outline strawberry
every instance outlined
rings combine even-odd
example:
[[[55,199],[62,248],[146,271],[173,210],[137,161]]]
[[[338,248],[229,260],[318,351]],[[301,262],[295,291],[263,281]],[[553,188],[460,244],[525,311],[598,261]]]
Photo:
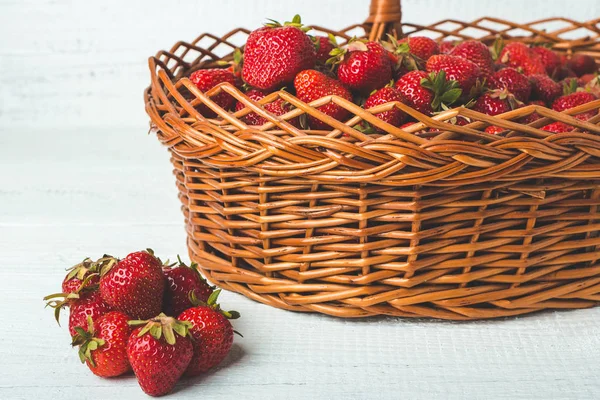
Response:
[[[140,386],[145,393],[152,396],[161,396],[170,392],[188,367],[193,356],[193,346],[189,336],[189,323],[180,321],[161,313],[156,317],[148,321],[130,321],[129,324],[133,326],[142,325],[146,326],[136,328],[129,337],[127,348],[128,358]]]
[[[511,110],[511,107],[506,97],[507,96],[505,92],[494,91],[488,92],[479,97],[471,109],[485,114],[493,116],[507,112]]]
[[[432,73],[428,74],[423,71],[412,71],[408,73],[396,82],[395,87],[400,93],[404,99],[404,103],[410,106],[421,113],[428,115],[432,115],[434,111],[439,111],[442,105],[449,106],[455,102],[461,96],[462,91],[458,86],[458,82],[451,80],[446,80],[446,72],[442,70],[438,73]]]
[[[84,281],[86,281],[85,286],[88,287],[99,284],[98,266],[102,259],[96,262],[92,261],[90,258],[86,258],[80,263],[68,269],[68,273],[65,277],[62,284],[62,292],[66,294],[77,292],[81,289]]]
[[[103,300],[98,290],[86,291],[79,293],[80,299],[69,301],[69,332],[72,337],[77,333],[76,327],[80,327],[85,329],[88,326],[87,321],[89,317],[94,321],[107,313],[111,310],[110,306]]]
[[[197,88],[203,92],[206,92],[221,83],[227,82],[233,85],[237,85],[237,80],[233,72],[227,69],[222,69],[214,68],[212,69],[201,69],[192,73],[189,78],[191,82],[195,84]],[[210,99],[225,110],[229,110],[233,107],[235,100],[232,96],[225,92],[221,92]],[[206,105],[204,103],[198,107],[198,111],[205,117],[213,117],[217,114]]]
[[[572,131],[575,128],[572,126],[559,121],[556,121],[556,122],[546,125],[539,129],[546,131],[554,133],[563,133]]]
[[[489,125],[491,126],[486,127],[485,132],[491,134],[498,134],[504,132],[506,129],[499,126],[493,125]]]
[[[355,90],[364,94],[369,93],[386,85],[392,78],[392,67],[388,53],[380,43],[372,41],[364,41],[358,40],[352,40],[343,48],[334,49],[332,52],[333,57],[327,62],[333,64],[339,64],[337,73],[339,81],[350,89]]]
[[[428,59],[432,56],[440,53],[440,49],[438,43],[430,38],[426,37],[418,36],[402,38],[398,43],[400,44],[405,43],[408,45],[408,50],[410,53],[424,61]]]
[[[531,83],[531,99],[536,100],[540,100],[549,105],[562,93],[562,89],[560,85],[545,74],[528,76]]]
[[[456,43],[453,41],[447,40],[445,40],[439,43],[439,52],[443,54],[448,54],[456,47]]]
[[[429,58],[426,64],[426,68],[427,72],[432,72],[445,71],[446,77],[449,80],[453,80],[457,81],[464,94],[468,94],[472,87],[476,84],[477,80],[481,74],[480,68],[474,63],[461,57],[443,54],[441,55],[435,55]]]
[[[296,15],[291,22],[286,22],[282,27],[278,22],[274,21],[254,31],[249,35],[245,48],[242,76],[245,82],[254,87],[270,91],[274,90],[292,82],[297,73],[303,70],[313,68],[316,62],[316,50],[314,44],[303,28],[300,17]]]
[[[555,100],[552,105],[552,109],[559,112],[567,110],[596,100],[596,97],[592,94],[588,92],[576,92],[563,96],[562,96]],[[585,121],[595,116],[599,111],[595,109],[576,115],[575,118]]]
[[[523,124],[529,124],[537,120],[543,118],[536,112],[534,112],[522,118],[518,121]],[[545,106],[545,103],[539,100],[535,100],[527,103],[527,105],[534,105]]]
[[[549,76],[554,76],[557,72],[561,65],[561,61],[559,55],[548,48],[540,46],[531,48],[531,52],[537,54],[540,58],[545,68],[546,72]]]
[[[163,266],[163,273],[166,280],[166,284],[163,305],[163,310],[169,315],[178,315],[185,310],[193,306],[189,298],[192,292],[195,297],[202,301],[206,302],[214,290],[199,273],[197,264],[193,263],[189,266],[182,262],[178,255],[179,264],[177,267],[167,266]]]
[[[263,105],[264,109],[274,115],[279,116],[285,114],[293,109],[291,105],[282,99],[280,98],[272,102]],[[265,119],[254,112],[252,112],[243,117],[243,121],[248,125],[253,126],[259,126],[269,122]],[[270,94],[264,91],[255,89],[252,89],[245,93],[251,100],[258,101]],[[300,125],[298,118],[287,121],[299,129]],[[235,111],[239,111],[245,108],[244,103],[238,102],[235,107]]]
[[[369,109],[375,106],[391,102],[405,102],[404,98],[400,92],[393,87],[386,86],[370,95],[367,99],[364,106],[365,109]],[[398,108],[393,108],[391,110],[375,114],[376,117],[398,128],[403,123],[406,118],[406,114]]]
[[[531,51],[531,49],[521,42],[511,42],[503,48],[499,55],[499,61],[507,65],[516,69],[521,69],[525,75],[546,74],[546,69],[539,55]]]
[[[505,68],[494,73],[489,80],[489,89],[498,89],[500,90],[505,89],[516,97],[520,101],[527,101],[531,92],[531,84],[526,76],[523,75],[513,68]]]
[[[294,81],[297,97],[304,102],[311,102],[320,98],[331,95],[336,95],[352,102],[352,96],[349,90],[340,82],[316,70],[306,70],[299,72]],[[349,113],[347,110],[333,103],[329,103],[317,108],[320,111],[338,120],[343,120],[348,117]],[[329,126],[316,118],[309,117],[309,123],[312,129],[329,129]]]
[[[106,303],[116,310],[122,312],[135,318],[146,319],[158,314],[162,308],[163,296],[165,284],[161,263],[150,250],[131,253],[123,259],[117,262],[102,268],[100,283],[100,292]]]
[[[479,66],[482,75],[486,77],[490,76],[494,72],[493,67],[493,60],[489,49],[486,45],[479,41],[473,40],[469,40],[459,44],[448,54],[469,60]]]
[[[330,52],[338,46],[335,37],[330,33],[328,37],[320,36],[313,37],[313,41],[316,49],[316,63],[325,65],[330,56]]]
[[[567,67],[575,73],[578,77],[586,74],[598,72],[598,67],[593,57],[584,54],[576,53],[571,58],[567,63]]]
[[[239,313],[232,311],[227,312],[222,310],[216,302],[220,293],[220,289],[212,294],[208,301],[204,304],[200,304],[183,312],[178,318],[180,321],[187,321],[190,325],[189,331],[193,339],[194,355],[186,371],[186,375],[193,376],[200,374],[219,364],[227,355],[232,345],[234,331],[229,320],[239,318]]]
[[[75,328],[77,333],[73,337],[72,346],[79,346],[79,356],[82,363],[86,363],[89,368],[95,375],[103,377],[113,377],[123,375],[131,370],[127,354],[127,342],[132,330],[128,324],[129,317],[122,313],[113,311],[107,313],[93,321],[92,318],[88,318],[88,328],[86,330],[79,326]]]

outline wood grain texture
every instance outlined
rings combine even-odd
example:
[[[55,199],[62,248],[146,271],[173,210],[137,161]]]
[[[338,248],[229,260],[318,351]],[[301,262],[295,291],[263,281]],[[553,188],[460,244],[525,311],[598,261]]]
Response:
[[[165,17],[164,1],[93,1],[89,2],[0,0],[0,256],[0,300],[5,321],[0,327],[0,399],[146,399],[132,376],[107,381],[96,377],[80,364],[76,352],[70,349],[66,328],[57,328],[49,310],[43,310],[42,296],[58,289],[66,267],[88,255],[96,256],[108,250],[118,256],[148,246],[165,255],[186,254],[185,234],[167,154],[154,137],[146,136],[147,123],[140,92],[148,84],[145,57],[181,38],[192,38],[202,31],[224,32],[237,25],[255,26],[266,16],[284,19],[290,14],[290,3],[271,0],[240,2],[233,0],[171,2],[173,8],[189,7],[196,24]],[[266,307],[235,294],[223,293],[223,303],[243,314],[234,326],[244,334],[223,367],[201,378],[181,382],[172,398],[247,399],[281,398],[288,399],[431,399],[596,399],[600,390],[600,308],[568,312],[549,312],[520,318],[474,323],[455,323],[378,318],[351,322],[318,315],[301,315]],[[414,21],[428,23],[446,16],[469,19],[488,14],[526,22],[536,15],[563,15],[582,20],[600,14],[597,1],[579,1],[577,7],[565,7],[562,1],[530,1],[524,13],[520,1],[496,2],[466,1],[459,3],[406,0],[403,13]],[[344,12],[333,17],[341,2],[329,1],[324,9],[316,7],[322,1],[308,0],[292,8],[308,20],[339,27],[364,18],[367,1],[344,0]],[[223,26],[211,15],[230,10],[230,26]],[[113,128],[124,123],[131,128]]]

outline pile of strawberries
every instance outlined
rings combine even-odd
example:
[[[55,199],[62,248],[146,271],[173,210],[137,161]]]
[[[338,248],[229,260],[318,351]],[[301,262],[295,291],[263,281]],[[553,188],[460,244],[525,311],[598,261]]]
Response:
[[[430,117],[451,107],[464,106],[488,115],[498,115],[532,103],[562,111],[596,100],[600,95],[599,67],[591,56],[577,53],[568,58],[542,45],[531,47],[520,42],[503,43],[499,38],[491,48],[477,40],[457,42],[444,41],[439,43],[429,38],[416,36],[398,40],[390,36],[387,41],[369,41],[355,38],[339,47],[334,37],[308,36],[309,28],[303,26],[299,16],[283,25],[273,21],[249,34],[243,55],[238,49],[229,68],[199,69],[188,77],[202,91],[208,91],[220,83],[228,82],[242,89],[251,100],[257,101],[277,90],[287,90],[306,103],[334,94],[367,109],[390,102],[401,102]],[[329,130],[328,117],[344,122],[351,116],[345,108],[331,102],[316,108],[326,116],[293,119],[288,122],[301,129]],[[404,127],[417,121],[398,108],[376,114],[380,120],[396,127]],[[211,99],[225,110],[243,110],[245,105],[223,91]],[[293,110],[292,105],[279,98],[262,106],[272,115],[279,116]],[[247,125],[264,125],[268,120],[252,111],[242,118]],[[540,128],[552,132],[567,132],[575,128],[560,121]],[[365,133],[378,134],[378,129],[365,121],[354,127]],[[597,115],[597,109],[576,115],[579,120],[587,120]],[[534,112],[518,121],[527,124],[542,118]],[[213,111],[203,104],[198,110],[206,117],[216,116]],[[466,118],[459,117],[451,122],[462,126],[470,122]],[[503,131],[501,127],[489,126],[486,132],[497,134]]]
[[[73,346],[78,346],[80,358],[94,374],[103,377],[113,377],[125,374],[133,370],[143,391],[152,396],[164,395],[171,391],[182,375],[196,376],[219,364],[226,356],[232,346],[234,331],[228,319],[239,318],[238,312],[222,310],[216,302],[220,291],[209,285],[200,274],[196,265],[187,266],[178,258],[179,262],[174,264],[162,263],[150,250],[131,253],[121,261],[111,256],[105,256],[96,261],[87,259],[71,268],[62,283],[62,292],[44,297],[50,307],[54,307],[57,321],[62,308],[69,307],[69,328]]]

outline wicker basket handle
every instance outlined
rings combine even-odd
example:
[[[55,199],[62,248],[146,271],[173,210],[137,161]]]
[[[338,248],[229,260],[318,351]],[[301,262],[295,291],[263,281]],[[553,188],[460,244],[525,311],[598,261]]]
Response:
[[[371,0],[370,10],[370,14],[368,18],[365,22],[369,35],[369,40],[376,40],[385,37],[386,34],[390,34],[396,37],[402,34],[401,23],[401,0]]]

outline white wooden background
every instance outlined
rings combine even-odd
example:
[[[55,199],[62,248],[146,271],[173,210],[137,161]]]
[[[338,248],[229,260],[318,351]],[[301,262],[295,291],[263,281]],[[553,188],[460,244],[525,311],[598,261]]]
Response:
[[[228,0],[164,1],[132,1],[0,0],[0,264],[0,299],[3,321],[0,325],[0,399],[132,399],[145,397],[132,377],[109,380],[98,379],[80,365],[65,328],[58,328],[40,298],[59,289],[64,268],[88,255],[95,257],[107,252],[120,256],[151,245],[160,255],[186,254],[184,232],[167,154],[153,136],[147,136],[147,119],[143,111],[142,90],[148,83],[146,56],[181,39],[191,39],[203,31],[222,33],[236,26],[258,26],[267,16],[284,20],[298,11],[310,23],[341,27],[365,18],[367,0],[241,1]],[[325,399],[412,398],[527,399],[598,399],[600,390],[600,308],[569,312],[548,312],[527,317],[472,323],[403,320],[387,318],[347,321],[318,315],[296,314],[267,307],[227,292],[222,302],[243,314],[234,326],[245,335],[238,340],[224,367],[199,378],[181,383],[172,398]],[[405,19],[426,24],[448,17],[470,20],[485,14],[522,21],[557,15],[583,20],[600,16],[599,1],[478,1],[405,0]]]

